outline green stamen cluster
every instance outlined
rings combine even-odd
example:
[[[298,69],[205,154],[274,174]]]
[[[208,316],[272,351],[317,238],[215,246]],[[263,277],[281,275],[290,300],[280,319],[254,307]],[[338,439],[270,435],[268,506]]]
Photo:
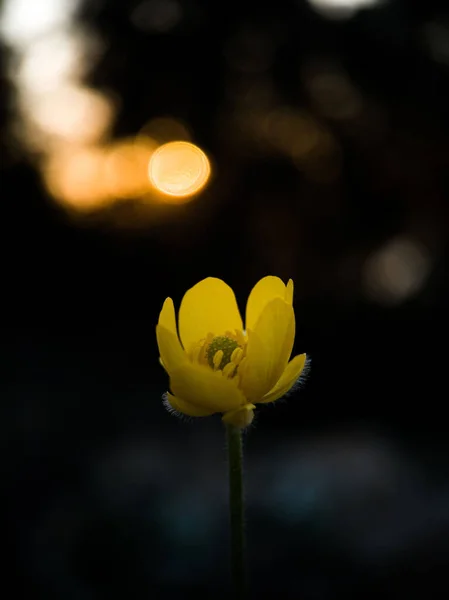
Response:
[[[214,369],[214,364],[213,359],[217,351],[222,350],[223,352],[223,356],[220,364],[218,368],[223,369],[231,360],[231,356],[235,349],[241,347],[236,341],[226,336],[216,336],[212,341],[207,348],[206,355],[209,365]]]

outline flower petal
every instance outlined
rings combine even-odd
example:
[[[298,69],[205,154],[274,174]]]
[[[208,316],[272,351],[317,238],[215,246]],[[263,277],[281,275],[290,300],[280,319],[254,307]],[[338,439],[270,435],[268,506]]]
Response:
[[[163,306],[159,315],[158,324],[164,327],[176,335],[177,335],[176,321],[175,312],[173,301],[169,296],[164,302]]]
[[[294,284],[292,279],[289,279],[288,283],[287,283],[285,295],[285,300],[288,304],[292,305],[293,304]]]
[[[286,290],[286,286],[280,278],[273,276],[266,276],[257,283],[252,290],[248,298],[246,310],[245,328],[253,330],[257,321],[268,303],[276,297],[285,298]]]
[[[244,396],[237,386],[236,380],[225,378],[220,371],[214,371],[208,367],[188,362],[187,362],[170,373],[170,388],[174,395],[191,404],[207,409],[210,413],[217,412],[227,412],[247,403]]]
[[[216,335],[223,335],[226,331],[243,330],[243,325],[233,290],[220,279],[210,277],[201,281],[186,292],[181,303],[179,315],[179,327],[180,337],[185,350],[189,351],[192,345],[205,337],[210,332]]]
[[[285,370],[276,384],[269,393],[264,396],[260,402],[263,403],[274,402],[286,394],[292,387],[300,377],[306,362],[306,354],[302,354],[294,357],[288,364]]]
[[[171,409],[175,411],[189,416],[196,417],[210,416],[215,411],[211,411],[202,407],[196,406],[179,398],[174,396],[167,392],[166,397],[165,395],[164,403],[169,410]]]
[[[156,325],[156,333],[160,356],[165,370],[169,373],[177,367],[187,361],[187,357],[179,341],[178,336],[161,325]]]
[[[256,324],[254,331],[249,331],[249,338],[247,348],[247,355],[239,368],[239,373],[241,380],[240,386],[249,402],[259,402],[263,396],[269,392],[279,379],[285,369],[292,350],[295,333],[295,320],[293,307],[280,298],[276,298],[267,304]]]

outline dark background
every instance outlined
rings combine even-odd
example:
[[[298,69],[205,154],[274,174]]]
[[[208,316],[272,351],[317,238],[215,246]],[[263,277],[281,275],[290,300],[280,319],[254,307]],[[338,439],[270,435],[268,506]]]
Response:
[[[226,466],[223,432],[219,417],[182,422],[166,413],[160,400],[168,382],[159,364],[154,329],[162,302],[169,294],[178,306],[184,291],[207,275],[223,278],[234,288],[242,310],[251,287],[266,273],[294,279],[297,326],[295,353],[308,352],[313,366],[303,386],[286,401],[262,407],[245,437],[248,545],[253,596],[310,600],[446,597],[449,556],[449,449],[446,407],[448,394],[446,312],[449,290],[447,271],[449,228],[449,23],[445,0],[395,0],[361,10],[345,19],[319,13],[306,1],[255,2],[178,0],[182,15],[174,25],[135,26],[137,0],[83,1],[74,21],[101,36],[105,49],[85,81],[120,98],[111,135],[132,136],[150,119],[164,115],[188,123],[194,142],[206,151],[214,166],[211,183],[194,201],[155,215],[128,205],[74,218],[49,196],[39,175],[39,157],[10,127],[19,117],[12,44],[2,42],[1,149],[3,269],[2,381],[3,483],[15,589],[31,599],[98,600],[113,598],[229,597]],[[322,132],[321,141],[294,162],[287,149],[303,140],[305,122]],[[263,125],[273,109],[289,115],[284,126],[266,131]],[[146,6],[150,14],[166,10],[162,2]],[[303,115],[296,132],[294,114]]]

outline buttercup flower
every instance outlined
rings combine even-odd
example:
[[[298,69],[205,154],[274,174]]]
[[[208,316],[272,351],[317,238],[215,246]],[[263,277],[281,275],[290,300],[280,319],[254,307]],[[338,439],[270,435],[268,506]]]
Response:
[[[295,317],[293,307],[293,280],[286,285],[278,277],[268,276],[259,281],[251,291],[246,308],[246,319],[244,328],[233,290],[220,279],[210,277],[203,280],[187,291],[182,300],[178,318],[179,338],[177,329],[174,305],[171,298],[166,299],[160,314],[156,331],[161,363],[169,375],[171,391],[166,394],[166,404],[169,409],[194,417],[208,416],[217,413],[223,413],[223,422],[243,428],[252,422],[256,403],[272,402],[284,396],[299,378],[304,368],[306,360],[306,354],[297,355],[289,362],[295,337]]]

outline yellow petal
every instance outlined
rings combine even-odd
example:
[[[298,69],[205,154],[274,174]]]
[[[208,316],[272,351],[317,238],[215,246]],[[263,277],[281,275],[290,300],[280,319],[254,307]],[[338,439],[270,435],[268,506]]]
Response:
[[[266,276],[257,283],[252,290],[247,301],[246,312],[246,317],[245,328],[253,330],[257,321],[268,303],[276,297],[285,298],[286,290],[286,286],[280,278],[273,276]]]
[[[156,333],[160,356],[163,366],[168,373],[180,365],[187,361],[187,357],[181,345],[177,334],[170,331],[165,327],[161,325],[156,325]]]
[[[295,321],[293,307],[280,298],[276,298],[267,304],[256,324],[254,331],[250,331],[246,358],[239,367],[240,385],[245,395],[250,402],[259,402],[263,396],[269,392],[279,379],[285,369],[292,350],[295,333]]]
[[[226,331],[232,331],[236,329],[243,330],[243,325],[233,290],[220,279],[210,277],[203,280],[186,292],[181,303],[179,315],[179,334],[184,347],[188,352],[191,346],[203,338],[210,332],[217,336],[224,335]]]
[[[223,415],[222,420],[224,423],[233,425],[238,428],[243,429],[250,425],[253,422],[255,405],[251,404],[247,404],[235,410],[227,412]]]
[[[164,302],[162,309],[159,316],[158,324],[164,327],[176,335],[177,335],[176,321],[174,305],[172,299],[168,297]]]
[[[302,354],[294,357],[288,364],[285,370],[276,384],[269,393],[264,396],[260,402],[263,403],[273,402],[286,394],[300,377],[305,365],[306,359],[306,354]]]
[[[191,404],[207,409],[210,413],[217,412],[225,412],[236,408],[246,403],[245,397],[238,388],[235,380],[224,377],[220,371],[214,371],[206,366],[196,364],[187,362],[170,373],[170,388],[174,395]]]
[[[285,295],[285,300],[288,304],[292,305],[293,304],[294,284],[292,279],[289,279],[288,283],[287,283]]]
[[[214,411],[209,410],[195,405],[185,401],[167,392],[165,399],[165,404],[168,405],[167,408],[175,410],[175,411],[189,416],[196,417],[200,417],[212,415]]]

